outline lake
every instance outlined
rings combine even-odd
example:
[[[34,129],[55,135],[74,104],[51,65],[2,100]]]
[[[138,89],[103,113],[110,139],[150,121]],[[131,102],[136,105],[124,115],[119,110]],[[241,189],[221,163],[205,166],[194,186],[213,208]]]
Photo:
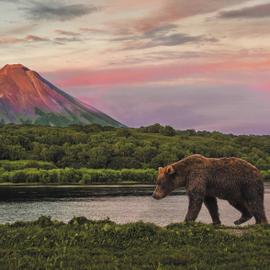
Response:
[[[141,220],[145,222],[152,222],[159,225],[166,225],[171,223],[183,221],[188,207],[188,197],[180,191],[159,201],[154,200],[150,195],[153,189],[151,186],[133,187],[137,192],[137,196],[130,195],[131,187],[122,187],[122,192],[115,192],[121,190],[121,187],[116,186],[111,190],[115,189],[111,196],[106,196],[106,193],[102,187],[98,189],[88,188],[88,192],[85,188],[80,187],[74,188],[70,187],[52,188],[48,191],[48,187],[29,187],[24,189],[21,187],[0,187],[0,223],[12,223],[19,220],[24,221],[34,220],[43,215],[50,216],[54,219],[57,219],[66,222],[75,216],[84,216],[90,219],[102,219],[109,218],[118,223],[124,223],[133,222]],[[218,200],[222,224],[233,225],[233,221],[239,218],[240,213],[231,206],[226,201]],[[265,189],[265,206],[268,219],[270,219],[270,187],[268,184]],[[206,223],[211,223],[210,215],[204,205],[197,220]],[[27,192],[33,194],[26,201]],[[255,219],[253,219],[244,224],[253,224]],[[85,190],[83,194],[79,192],[81,189]],[[13,191],[16,195],[12,194]]]

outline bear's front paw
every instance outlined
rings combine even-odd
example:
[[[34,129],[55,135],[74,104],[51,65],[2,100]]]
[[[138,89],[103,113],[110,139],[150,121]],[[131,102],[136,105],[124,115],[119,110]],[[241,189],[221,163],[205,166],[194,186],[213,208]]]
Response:
[[[211,223],[213,224],[211,225],[218,226],[216,225],[221,225],[221,221],[215,221]]]

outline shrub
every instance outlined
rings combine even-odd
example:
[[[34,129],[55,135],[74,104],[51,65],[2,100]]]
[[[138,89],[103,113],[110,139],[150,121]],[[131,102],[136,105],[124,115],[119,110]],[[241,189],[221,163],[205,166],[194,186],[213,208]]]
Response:
[[[2,168],[7,171],[17,170],[29,168],[35,168],[44,169],[46,170],[56,168],[56,167],[53,163],[44,161],[28,160],[20,160],[16,161],[4,160],[0,160],[0,168]]]
[[[25,183],[40,183],[47,184],[45,183],[68,184],[81,184],[102,183],[100,184],[109,183],[119,183],[127,181],[130,181],[138,183],[153,183],[156,175],[156,171],[152,169],[125,169],[121,170],[103,169],[89,169],[85,168],[79,169],[70,168],[46,170],[33,168],[29,168],[25,169],[9,171],[0,170],[0,182]]]

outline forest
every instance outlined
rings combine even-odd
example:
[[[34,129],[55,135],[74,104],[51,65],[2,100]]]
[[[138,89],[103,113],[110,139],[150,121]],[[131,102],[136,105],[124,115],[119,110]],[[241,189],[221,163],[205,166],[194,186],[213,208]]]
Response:
[[[210,157],[240,157],[252,163],[261,170],[266,179],[269,179],[270,169],[270,136],[241,135],[225,134],[215,131],[176,130],[169,126],[163,126],[159,124],[138,128],[120,128],[104,127],[97,125],[58,127],[39,126],[27,125],[1,124],[0,129],[0,182],[27,182],[60,183],[71,182],[75,183],[114,182],[127,180],[150,183],[154,180],[157,168],[179,160],[193,153],[201,154]]]

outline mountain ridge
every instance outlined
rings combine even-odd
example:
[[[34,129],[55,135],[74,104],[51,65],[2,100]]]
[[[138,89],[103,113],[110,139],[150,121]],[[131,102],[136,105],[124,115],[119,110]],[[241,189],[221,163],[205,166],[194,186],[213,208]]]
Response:
[[[71,124],[99,124],[105,126],[124,127],[124,125],[94,107],[87,105],[76,98],[68,94],[45,79],[35,71],[33,71],[21,64],[6,64],[0,71],[0,121],[7,123],[14,123],[18,124],[22,123],[26,123],[56,126],[67,126]]]

